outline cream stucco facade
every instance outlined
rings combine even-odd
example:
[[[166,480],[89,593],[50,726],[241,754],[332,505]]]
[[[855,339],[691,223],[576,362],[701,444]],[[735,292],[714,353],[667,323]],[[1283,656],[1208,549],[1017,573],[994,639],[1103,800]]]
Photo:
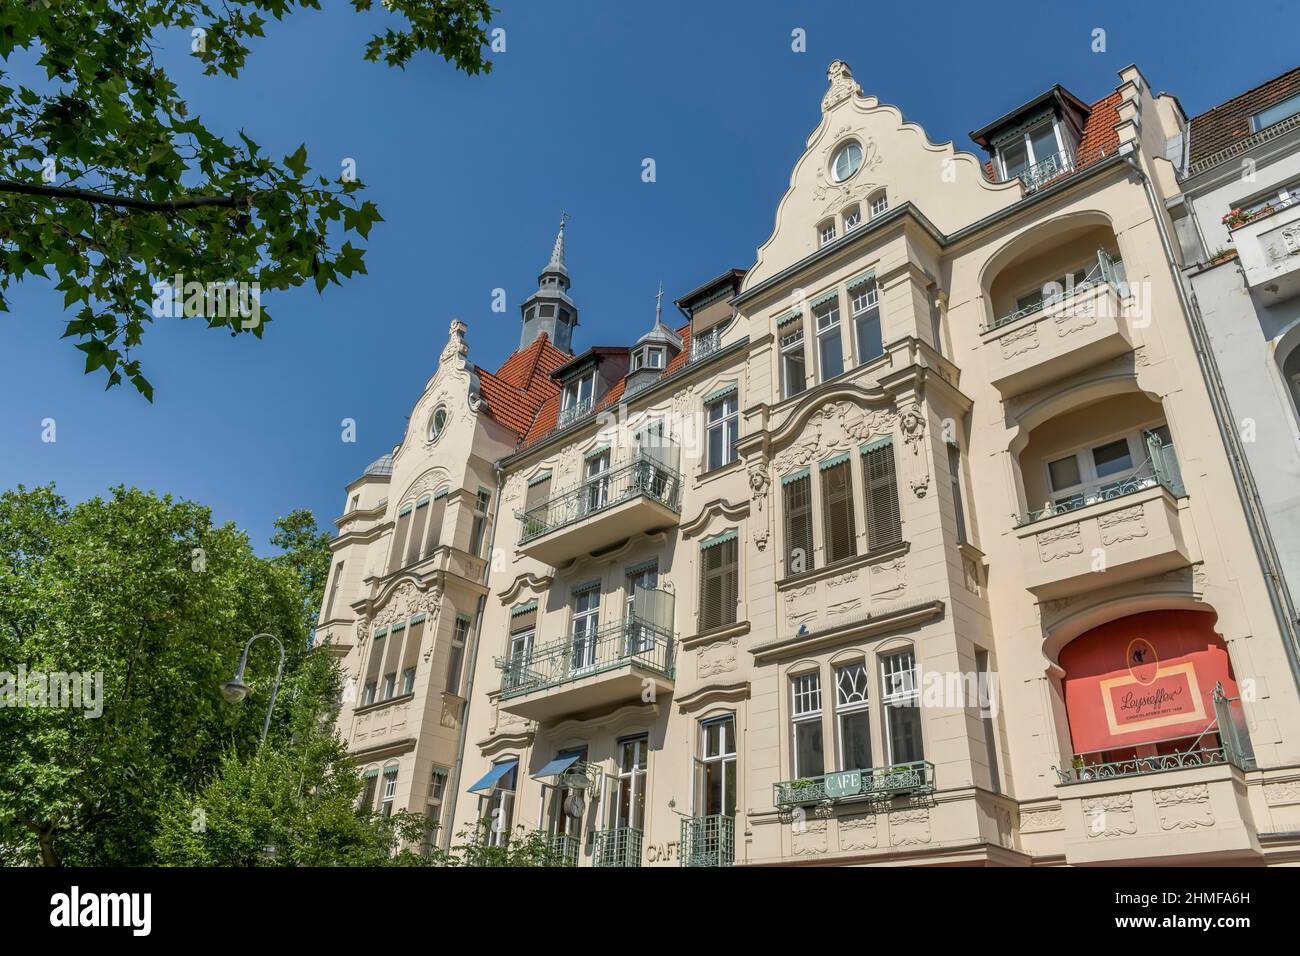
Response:
[[[993,162],[939,143],[866,94],[837,60],[816,123],[752,269],[728,273],[678,301],[689,323],[675,332],[660,325],[629,350],[588,350],[551,370],[556,391],[512,427],[467,360],[463,325],[453,331],[399,446],[352,485],[334,548],[340,573],[319,627],[352,679],[339,730],[396,809],[435,810],[445,843],[486,821],[489,841],[540,828],[579,865],[1289,863],[1300,855],[1300,702],[1289,635],[1276,618],[1193,346],[1162,197],[1174,181],[1164,142],[1176,132],[1168,105],[1131,66],[1113,95],[1089,108],[1061,90],[988,127]],[[437,543],[409,544],[424,499],[445,502]],[[1011,172],[1022,135],[1032,141],[1035,173]],[[1064,291],[1033,293],[1061,277]]]

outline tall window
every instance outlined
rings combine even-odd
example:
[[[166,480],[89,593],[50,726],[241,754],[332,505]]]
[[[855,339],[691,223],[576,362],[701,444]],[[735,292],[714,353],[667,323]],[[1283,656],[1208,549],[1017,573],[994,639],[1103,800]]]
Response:
[[[592,407],[594,394],[595,372],[593,371],[565,384],[563,393],[559,424],[563,425],[580,417]]]
[[[733,391],[706,405],[707,432],[707,470],[713,470],[736,460],[737,455],[736,446],[738,438],[738,409],[737,392]]]
[[[367,810],[374,810],[377,792],[379,773],[378,767],[366,771],[364,778],[364,788],[360,802],[360,808]]]
[[[865,448],[862,455],[865,492],[868,542],[868,550],[873,551],[891,546],[902,541],[899,500],[892,441],[873,442]]]
[[[383,786],[381,798],[381,812],[384,817],[391,817],[393,810],[399,767],[394,766],[385,768],[383,772]]]
[[[413,694],[419,656],[423,639],[423,633],[426,617],[422,614],[412,618],[409,626],[404,649],[402,663],[401,694]]]
[[[701,572],[700,631],[735,623],[738,603],[738,540],[735,532],[728,532],[702,543],[700,558]]]
[[[863,364],[883,355],[883,342],[878,290],[875,280],[872,278],[849,287],[849,291],[858,364]]]
[[[510,623],[510,641],[509,648],[510,670],[507,674],[507,680],[518,686],[526,681],[533,654],[537,613],[537,602],[532,602],[512,612]]]
[[[835,668],[836,692],[836,723],[839,766],[841,770],[867,769],[871,767],[871,736],[867,669],[864,663],[856,662]]]
[[[809,472],[805,470],[784,478],[782,487],[785,542],[786,575],[793,575],[814,569],[812,509],[811,511],[811,478]]]
[[[601,509],[608,503],[610,451],[604,451],[587,459],[586,466],[586,507],[589,512]]]
[[[802,392],[807,385],[804,349],[804,331],[801,323],[791,327],[780,336],[780,350],[782,393],[783,398],[789,398]]]
[[[736,809],[737,777],[736,772],[736,742],[734,717],[729,715],[701,723],[701,757],[696,759],[696,777],[695,816],[723,815],[734,816]]]
[[[401,650],[406,629],[405,622],[394,624],[390,632],[385,650],[381,700],[389,700],[395,695]]]
[[[333,610],[343,573],[345,562],[339,561],[335,566],[333,578],[325,610],[324,619],[327,621],[332,619]]]
[[[1062,149],[1058,141],[1054,121],[1050,116],[997,148],[1005,180],[1021,175],[1030,176],[1035,166],[1039,166],[1058,156]],[[1064,156],[1055,160],[1064,168]]]
[[[625,611],[627,654],[645,653],[654,649],[656,641],[655,633],[652,627],[653,622],[636,620],[636,589],[651,590],[658,588],[658,569],[657,564],[630,572],[626,577]]]
[[[410,533],[405,552],[404,565],[413,564],[420,556],[420,551],[430,510],[430,498],[426,496],[418,501],[415,508]]]
[[[485,532],[488,520],[488,513],[491,500],[491,492],[480,488],[477,494],[475,505],[475,510],[471,528],[470,554],[481,558]]]
[[[825,463],[821,466],[823,537],[826,560],[828,564],[856,555],[856,530],[849,456],[845,454],[832,464]]]
[[[452,695],[459,695],[461,684],[465,646],[470,624],[469,618],[462,615],[457,615],[450,644],[445,686],[446,692]]]
[[[947,445],[952,498],[953,498],[957,537],[958,543],[965,543],[968,541],[961,488],[961,461],[959,448],[952,444]]]
[[[646,783],[648,750],[648,740],[645,735],[619,742],[619,756],[616,799],[612,827],[616,829],[626,827],[644,829]]]
[[[426,852],[434,847],[437,831],[441,825],[441,812],[447,784],[449,777],[449,772],[447,768],[436,766],[432,768],[425,808],[425,815],[428,822],[428,830],[425,842]]]
[[[413,510],[413,506],[409,504],[399,510],[398,517],[395,528],[392,547],[388,569],[389,573],[397,570],[402,566],[408,532]]]
[[[377,694],[378,682],[380,678],[387,635],[387,629],[381,629],[374,634],[371,648],[362,700],[362,707],[375,702]]]
[[[574,671],[594,666],[596,662],[597,646],[597,634],[599,629],[600,591],[598,586],[589,586],[575,593],[572,623],[571,654],[571,666]]]
[[[792,766],[794,779],[802,779],[822,776],[825,772],[822,725],[822,698],[819,672],[814,672],[794,677],[791,682],[792,704],[792,731],[793,735]]]
[[[918,681],[913,650],[909,649],[881,658],[881,671],[886,745],[890,765],[923,760],[923,751]]]
[[[435,491],[430,508],[430,514],[423,557],[429,557],[440,545],[441,533],[449,492],[448,488],[444,487]]]
[[[816,323],[820,380],[825,381],[840,375],[844,370],[843,345],[841,336],[839,302],[837,297],[814,308],[813,312]]]
[[[992,700],[994,675],[990,672],[990,652],[976,648],[975,657],[981,697],[979,703],[981,708],[980,713],[985,739],[986,752],[990,778],[990,788],[995,792],[1001,792],[997,743],[994,725],[994,712],[992,708]]]
[[[489,846],[499,847],[507,844],[510,837],[518,772],[518,761],[512,758],[509,762],[514,765],[497,780],[491,791],[480,803],[480,818],[486,826],[486,840]],[[498,768],[501,762],[497,762]]]

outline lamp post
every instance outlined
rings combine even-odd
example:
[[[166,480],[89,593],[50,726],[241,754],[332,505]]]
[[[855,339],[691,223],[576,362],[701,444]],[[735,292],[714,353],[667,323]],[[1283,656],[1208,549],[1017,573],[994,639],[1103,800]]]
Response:
[[[247,697],[250,689],[242,680],[251,645],[259,638],[266,637],[274,641],[279,649],[280,658],[272,693],[261,735],[261,743],[264,744],[268,733],[271,716],[277,697],[283,671],[285,656],[283,645],[274,635],[267,633],[257,633],[246,642],[234,677],[220,686],[224,699],[230,703],[238,703]]]

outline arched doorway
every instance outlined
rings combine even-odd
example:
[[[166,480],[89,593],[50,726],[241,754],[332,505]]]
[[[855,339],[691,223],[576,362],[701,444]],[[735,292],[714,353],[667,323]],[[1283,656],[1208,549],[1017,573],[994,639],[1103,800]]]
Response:
[[[1184,610],[1153,610],[1123,617],[1092,628],[1062,648],[1059,654],[1075,771],[1103,764],[1118,774],[1149,772],[1189,763],[1224,762],[1223,745],[1216,716],[1215,689],[1220,685],[1227,698],[1238,698],[1238,688],[1225,643],[1214,630],[1215,615],[1207,612]]]

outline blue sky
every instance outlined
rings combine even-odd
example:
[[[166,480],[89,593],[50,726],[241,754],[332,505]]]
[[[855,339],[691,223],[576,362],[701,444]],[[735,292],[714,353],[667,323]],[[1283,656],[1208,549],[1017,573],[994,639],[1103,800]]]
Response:
[[[343,0],[325,0],[327,9],[269,23],[238,81],[200,76],[186,35],[161,38],[164,59],[194,112],[228,135],[239,129],[280,155],[305,142],[312,165],[334,177],[349,156],[385,218],[370,235],[367,275],[319,295],[304,288],[267,299],[275,318],[262,341],[212,332],[198,321],[156,320],[138,353],[157,392],[152,406],[127,387],[104,392],[102,375],[82,375],[83,355],[59,337],[66,318],[58,293],[29,279],[10,296],[11,313],[0,321],[0,487],[55,481],[64,496],[81,501],[121,482],[197,500],[246,529],[264,551],[274,517],[309,506],[328,528],[344,503],[343,485],[395,442],[444,342],[451,317],[468,321],[472,360],[494,369],[518,341],[518,304],[535,286],[563,208],[571,215],[567,256],[581,318],[575,346],[628,342],[650,325],[659,280],[669,301],[728,268],[748,266],[772,227],[774,210],[818,113],[830,60],[845,58],[866,91],[898,106],[935,139],[973,148],[966,134],[1058,81],[1089,102],[1114,89],[1119,68],[1135,61],[1155,89],[1172,91],[1192,115],[1296,65],[1291,10],[1281,1],[1244,8],[1225,4],[929,4],[722,2],[497,2],[507,46],[490,75],[469,78],[427,55],[400,72],[361,61],[362,45],[383,14],[358,17]],[[490,311],[492,289],[507,289],[509,312]],[[357,442],[340,440],[343,418],[357,421]],[[807,53],[791,52],[793,29],[806,30]],[[640,181],[645,156],[656,161],[657,182]],[[1106,30],[1106,53],[1092,52],[1092,30]],[[40,440],[46,417],[57,422],[57,442]]]

